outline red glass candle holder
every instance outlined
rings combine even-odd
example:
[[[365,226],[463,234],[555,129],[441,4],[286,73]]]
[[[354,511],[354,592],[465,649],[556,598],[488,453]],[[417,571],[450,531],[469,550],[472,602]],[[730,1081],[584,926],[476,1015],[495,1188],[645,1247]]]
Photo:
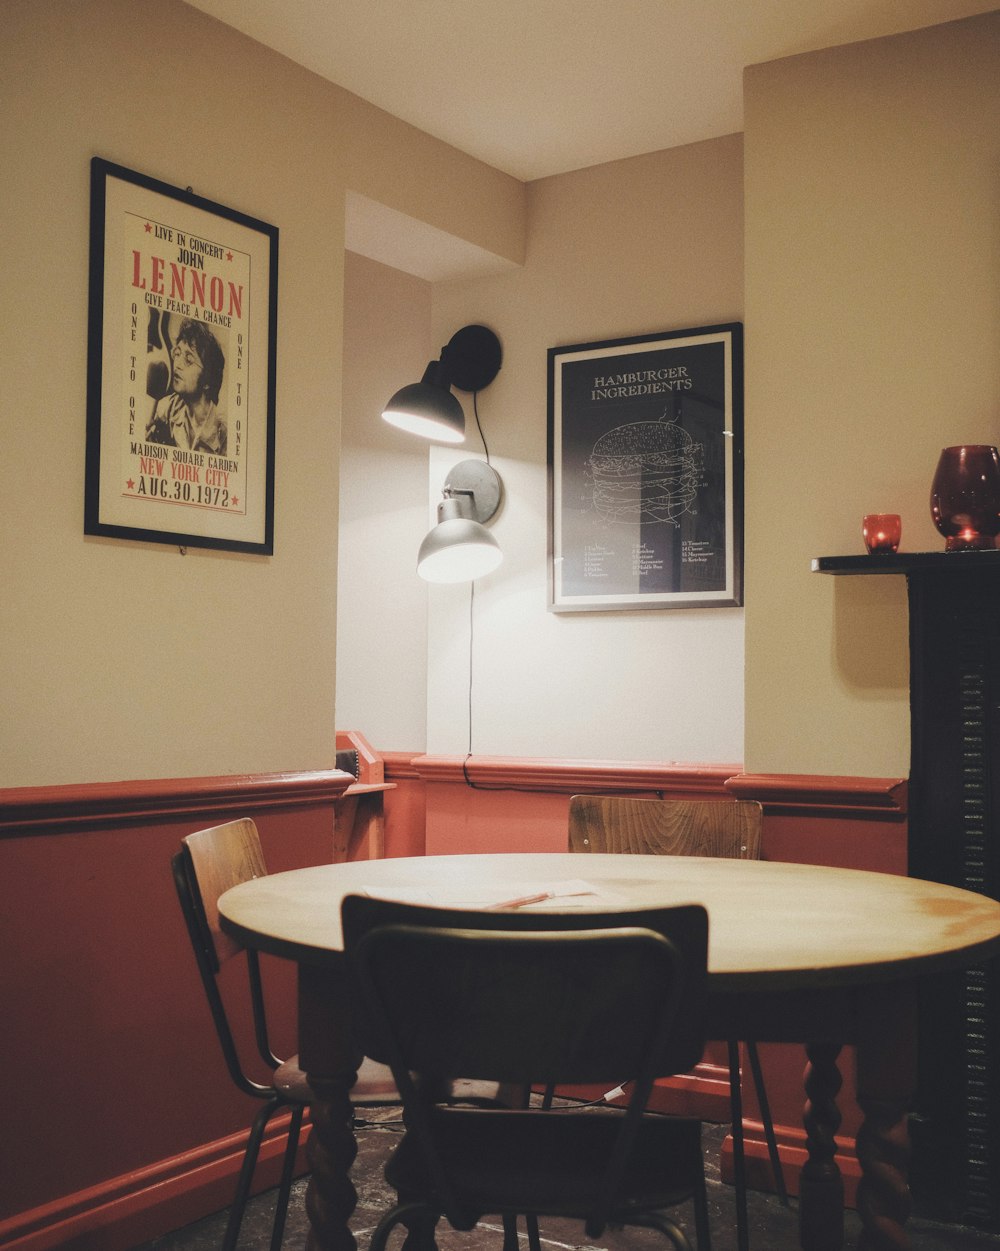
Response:
[[[943,448],[933,480],[930,504],[932,517],[937,528],[946,540],[946,551],[994,549],[996,536],[1000,531],[1000,456],[995,446],[981,445],[964,445]]]
[[[901,537],[901,517],[896,514],[868,514],[863,517],[863,536],[866,548],[871,555],[890,554],[897,552]]]

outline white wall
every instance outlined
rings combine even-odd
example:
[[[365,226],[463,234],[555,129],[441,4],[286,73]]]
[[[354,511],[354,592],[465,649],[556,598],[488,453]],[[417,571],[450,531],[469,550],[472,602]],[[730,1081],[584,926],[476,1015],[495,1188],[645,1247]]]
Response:
[[[379,750],[421,751],[426,739],[427,584],[415,575],[416,550],[427,518],[427,446],[381,421],[381,409],[396,389],[419,378],[439,347],[431,339],[431,287],[430,283],[348,251],[345,266],[344,368],[341,469],[336,720],[338,729],[359,729]]]
[[[907,610],[904,578],[832,578],[809,572],[813,556],[862,553],[861,518],[868,511],[899,512],[904,550],[944,551],[929,514],[930,485],[941,446],[966,442],[1000,443],[1000,219],[997,176],[1000,160],[1000,12],[964,21],[752,67],[745,75],[747,291],[747,766],[748,770],[905,777],[909,769]]]
[[[742,319],[742,137],[730,137],[547,179],[531,184],[526,264],[514,274],[433,286],[435,340],[443,343],[464,323],[483,322],[498,333],[506,355],[499,377],[479,397],[480,416],[493,461],[505,483],[506,501],[493,529],[506,554],[500,570],[475,584],[472,748],[475,753],[555,757],[740,762],[743,749],[743,612],[739,608],[555,615],[546,610],[546,351],[550,346]],[[458,754],[468,748],[469,594],[467,587],[433,587],[429,588],[427,750]],[[436,500],[448,465],[456,458],[450,449],[432,454],[428,501]],[[467,454],[482,455],[468,397],[464,397],[468,416]]]

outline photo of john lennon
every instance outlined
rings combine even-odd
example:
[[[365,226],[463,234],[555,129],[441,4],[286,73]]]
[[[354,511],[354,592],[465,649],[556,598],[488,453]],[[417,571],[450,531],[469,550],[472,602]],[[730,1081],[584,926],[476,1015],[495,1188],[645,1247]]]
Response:
[[[145,441],[222,456],[228,456],[228,426],[222,398],[229,343],[228,328],[149,308],[146,390],[151,402],[143,436]]]

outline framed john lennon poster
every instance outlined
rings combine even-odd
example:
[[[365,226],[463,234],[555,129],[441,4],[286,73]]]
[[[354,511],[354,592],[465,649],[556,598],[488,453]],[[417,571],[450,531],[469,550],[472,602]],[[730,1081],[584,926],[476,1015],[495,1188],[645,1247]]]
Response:
[[[738,606],[742,603],[742,325],[735,323],[548,349],[549,609],[556,612]]]
[[[274,442],[278,228],[193,194],[95,157],[91,164],[91,213],[85,534],[270,555],[273,551]]]

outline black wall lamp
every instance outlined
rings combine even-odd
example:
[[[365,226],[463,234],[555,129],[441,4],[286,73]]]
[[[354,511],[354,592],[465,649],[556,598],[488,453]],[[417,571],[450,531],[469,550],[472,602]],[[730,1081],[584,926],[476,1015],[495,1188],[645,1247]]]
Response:
[[[394,394],[382,412],[383,419],[402,430],[430,439],[450,443],[462,443],[465,436],[465,415],[460,401],[452,394],[451,387],[474,394],[493,382],[501,366],[502,352],[499,338],[485,326],[473,324],[458,330],[442,349],[439,359],[429,363],[420,382],[406,386]]]

